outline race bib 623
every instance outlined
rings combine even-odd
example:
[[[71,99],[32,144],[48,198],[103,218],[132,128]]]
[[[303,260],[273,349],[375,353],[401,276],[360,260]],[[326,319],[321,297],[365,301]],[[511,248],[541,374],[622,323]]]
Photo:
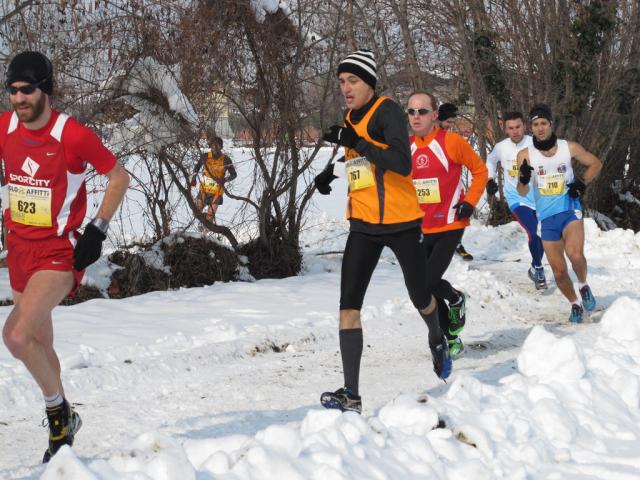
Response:
[[[10,183],[8,184],[9,194],[9,203],[11,218],[12,221],[26,225],[42,227],[52,227],[52,221],[51,206],[52,192],[50,188],[40,187],[34,187]]]

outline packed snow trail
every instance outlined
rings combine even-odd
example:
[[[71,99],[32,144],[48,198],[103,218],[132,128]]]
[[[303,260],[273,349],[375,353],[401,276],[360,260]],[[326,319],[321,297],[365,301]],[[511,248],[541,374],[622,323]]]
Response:
[[[64,451],[49,465],[44,478],[127,478],[125,472],[143,472],[150,478],[312,478],[396,478],[400,475],[442,478],[524,478],[529,475],[588,473],[596,478],[633,478],[640,470],[631,453],[640,449],[637,395],[640,376],[640,352],[613,340],[623,330],[623,339],[640,345],[640,330],[625,314],[625,308],[639,308],[640,240],[629,231],[600,232],[587,221],[587,249],[591,285],[602,306],[609,307],[617,297],[628,297],[605,324],[568,325],[568,307],[551,280],[549,292],[537,292],[526,276],[526,249],[524,235],[514,223],[496,229],[474,226],[465,234],[465,246],[480,260],[469,263],[455,257],[447,277],[468,294],[468,322],[463,335],[467,348],[447,385],[435,377],[426,345],[426,327],[411,305],[393,256],[386,251],[373,277],[363,311],[365,346],[361,371],[362,418],[319,409],[320,392],[341,387],[342,377],[336,334],[341,255],[319,255],[315,253],[339,250],[344,239],[323,231],[307,241],[306,273],[300,277],[160,292],[122,300],[97,300],[55,310],[54,319],[67,396],[77,404],[84,423],[72,452]],[[38,463],[46,446],[46,430],[40,426],[43,399],[24,368],[3,348],[0,352],[0,400],[5,407],[0,414],[0,478],[39,478],[46,468]],[[561,370],[555,384],[537,386],[538,364],[548,364]],[[604,327],[615,355],[608,359],[599,349],[588,355],[581,350],[597,346]],[[606,391],[596,369],[606,367],[615,392]],[[548,333],[536,333],[525,352],[521,349],[533,325],[543,325]],[[591,457],[581,438],[586,436],[600,453]],[[574,397],[596,398],[603,411]],[[432,430],[441,416],[448,428]],[[428,400],[424,405],[414,401],[425,393]],[[602,421],[589,416],[591,411],[602,414]],[[573,341],[582,346],[573,355]],[[590,374],[579,377],[580,366]]]

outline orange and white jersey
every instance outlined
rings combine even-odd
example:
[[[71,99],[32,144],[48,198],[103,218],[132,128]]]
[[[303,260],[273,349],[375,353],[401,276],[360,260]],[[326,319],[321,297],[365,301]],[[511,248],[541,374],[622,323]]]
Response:
[[[413,134],[410,138],[412,158],[412,174],[414,185],[420,206],[425,213],[422,224],[423,233],[434,233],[463,228],[469,225],[469,219],[458,219],[454,207],[457,203],[465,201],[475,206],[479,200],[487,182],[487,169],[484,163],[464,138],[457,134],[438,128],[422,138]],[[472,183],[467,194],[462,181],[462,166],[467,166],[472,175]]]

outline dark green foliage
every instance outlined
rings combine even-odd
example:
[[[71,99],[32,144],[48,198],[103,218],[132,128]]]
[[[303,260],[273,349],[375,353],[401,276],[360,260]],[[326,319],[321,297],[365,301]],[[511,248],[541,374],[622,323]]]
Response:
[[[495,42],[496,33],[488,30],[479,30],[474,33],[474,39],[473,44],[476,57],[481,75],[488,93],[495,98],[499,105],[506,108],[510,102],[510,94],[502,71],[498,63],[498,49]]]
[[[557,74],[565,74],[570,77],[572,90],[571,96],[567,98],[566,115],[576,117],[580,117],[589,106],[596,82],[597,70],[597,63],[593,60],[604,51],[607,35],[611,33],[616,26],[615,5],[606,1],[593,1],[580,7],[580,12],[571,24],[571,39],[568,43],[568,48],[565,53],[565,68],[561,68]]]
[[[637,104],[640,98],[640,66],[632,66],[624,72],[624,79],[616,89],[617,105],[616,112],[621,115],[630,115]]]

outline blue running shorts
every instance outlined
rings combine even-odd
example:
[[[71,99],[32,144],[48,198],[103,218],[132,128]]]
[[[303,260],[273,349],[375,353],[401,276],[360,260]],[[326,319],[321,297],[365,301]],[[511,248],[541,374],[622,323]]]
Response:
[[[567,225],[574,221],[582,220],[582,210],[571,210],[569,211],[563,212],[546,218],[541,221],[541,237],[543,241],[557,241],[562,239],[562,234]]]

